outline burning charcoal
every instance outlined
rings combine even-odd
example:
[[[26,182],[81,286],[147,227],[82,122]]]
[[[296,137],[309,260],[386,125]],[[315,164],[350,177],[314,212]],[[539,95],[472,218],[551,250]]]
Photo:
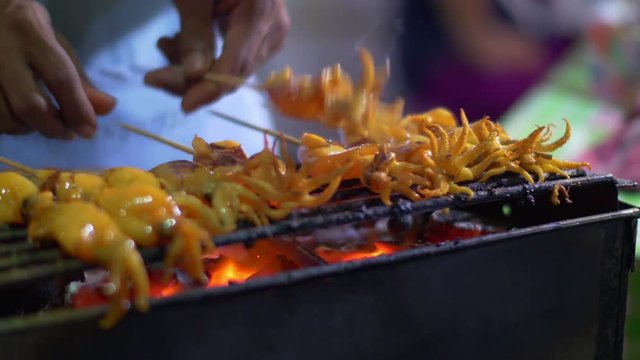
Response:
[[[504,230],[483,223],[481,218],[471,213],[455,210],[444,209],[436,211],[432,214],[426,227],[425,232],[425,242],[435,244],[442,243],[446,241],[465,240],[488,234],[500,232]]]
[[[73,294],[70,298],[70,305],[75,308],[81,308],[92,307],[101,305],[105,305],[109,303],[109,297],[102,294],[99,287],[95,286],[73,284],[73,283],[69,285],[73,288],[70,290]]]
[[[166,270],[162,269],[149,269],[150,293],[153,298],[158,298],[167,297],[183,291],[192,283],[191,279],[183,273],[177,271],[173,271],[172,276],[167,277]]]
[[[285,271],[294,270],[299,268],[299,266],[285,256],[281,255],[276,255],[271,261],[264,266],[258,271],[249,277],[247,280],[263,277],[271,276]]]
[[[230,245],[220,246],[213,249],[207,252],[204,257],[207,259],[215,259],[223,255],[233,259],[238,260],[245,258],[248,254],[247,247],[243,244],[232,244]]]
[[[74,281],[68,284],[65,293],[65,303],[77,308],[81,308],[107,304],[109,300],[109,292],[107,287],[109,284],[114,285],[109,282],[109,273],[102,269],[90,269],[85,271],[84,272],[84,279],[81,281]]]
[[[256,270],[228,257],[221,255],[218,259],[212,260],[208,258],[205,262],[205,267],[209,280],[207,287],[221,287],[236,283],[241,283],[245,281],[256,272]]]
[[[315,249],[315,252],[322,258],[329,263],[333,264],[334,263],[345,262],[377,257],[382,255],[389,254],[408,248],[408,246],[399,246],[383,242],[374,242],[354,248],[353,247],[349,248],[337,249],[321,246]]]

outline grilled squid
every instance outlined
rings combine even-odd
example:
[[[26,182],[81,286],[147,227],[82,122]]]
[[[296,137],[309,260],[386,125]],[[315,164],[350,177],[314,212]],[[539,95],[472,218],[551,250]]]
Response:
[[[131,238],[124,234],[108,214],[91,203],[82,201],[55,203],[51,192],[42,192],[28,199],[26,208],[30,218],[28,229],[29,238],[38,242],[54,241],[69,255],[90,263],[99,264],[109,270],[111,279],[115,287],[115,292],[112,296],[111,305],[106,317],[101,320],[100,325],[107,328],[111,327],[126,314],[128,305],[124,302],[130,299],[130,293],[133,293],[135,307],[142,312],[148,310],[149,279],[142,259],[136,248],[136,244]]]
[[[171,268],[175,265],[179,266],[196,281],[206,281],[202,259],[202,250],[213,246],[208,234],[194,221],[182,215],[180,210],[174,199],[164,191],[156,187],[139,185],[118,188],[107,188],[99,194],[96,200],[97,205],[111,216],[117,225],[141,247],[152,247],[167,244],[167,253],[165,259],[166,268]]]
[[[97,174],[78,172],[54,171],[44,180],[40,190],[52,192],[59,201],[83,200],[92,201],[106,185],[105,181],[101,176]]]
[[[38,189],[30,180],[15,172],[0,172],[0,224],[24,224],[24,220],[21,209],[24,199],[37,193]]]
[[[112,168],[105,171],[101,175],[106,185],[110,187],[124,187],[134,185],[142,185],[160,188],[161,186],[161,182],[153,173],[136,168],[130,167],[115,167],[117,168]]]

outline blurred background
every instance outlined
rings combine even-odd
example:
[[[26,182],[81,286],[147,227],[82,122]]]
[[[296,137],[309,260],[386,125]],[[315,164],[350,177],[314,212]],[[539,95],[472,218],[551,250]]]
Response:
[[[358,76],[360,68],[357,48],[367,47],[379,63],[389,59],[391,66],[391,80],[384,93],[388,100],[400,96],[406,99],[406,112],[421,112],[436,106],[445,106],[457,112],[462,107],[473,120],[486,115],[501,122],[515,136],[524,135],[536,126],[568,118],[575,125],[572,140],[560,155],[573,159],[582,158],[591,161],[597,171],[613,171],[620,177],[640,180],[640,166],[635,166],[634,147],[631,140],[621,141],[620,136],[640,131],[631,131],[635,122],[630,121],[638,112],[637,86],[640,66],[640,2],[633,0],[472,0],[416,0],[392,1],[379,0],[327,1],[297,0],[288,2],[293,24],[284,49],[259,72],[263,79],[271,71],[290,65],[296,72],[316,74],[324,67],[339,62],[351,75]],[[311,130],[335,138],[336,134],[318,125],[291,120],[274,113],[277,129],[295,135]],[[623,147],[610,146],[622,143]]]
[[[618,177],[640,181],[640,134],[638,87],[640,76],[640,1],[628,0],[483,0],[409,0],[399,1],[377,0],[289,0],[288,4],[292,21],[291,31],[285,48],[258,74],[262,77],[289,64],[296,72],[317,74],[324,67],[339,62],[351,75],[358,76],[360,68],[357,48],[367,47],[379,62],[390,60],[392,78],[385,92],[386,98],[405,97],[407,112],[421,112],[436,106],[445,106],[455,111],[462,107],[473,120],[486,115],[500,122],[513,137],[522,137],[538,126],[555,122],[558,134],[562,131],[561,119],[568,118],[573,126],[571,140],[557,155],[566,159],[590,161],[597,172],[610,172]],[[628,313],[625,352],[626,359],[640,359],[640,274],[632,275]],[[337,139],[337,134],[316,124],[291,120],[274,113],[277,130],[298,136],[306,130]],[[622,200],[640,206],[640,197],[635,193],[621,194]]]

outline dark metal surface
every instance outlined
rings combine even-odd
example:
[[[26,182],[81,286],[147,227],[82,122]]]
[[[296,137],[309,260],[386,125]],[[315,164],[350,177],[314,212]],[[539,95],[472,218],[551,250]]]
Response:
[[[625,291],[619,285],[625,281],[629,265],[621,260],[633,247],[632,224],[638,215],[636,208],[483,237],[467,242],[414,250],[376,259],[300,270],[266,279],[225,288],[191,292],[156,302],[150,314],[130,316],[115,329],[106,332],[96,328],[96,310],[60,312],[57,317],[30,317],[23,321],[0,321],[0,358],[47,359],[179,358],[184,359],[355,359],[619,359]]]
[[[362,192],[365,188],[356,189],[354,194],[346,195],[350,190],[338,194],[338,197],[358,199],[325,206],[315,210],[296,213],[288,219],[267,226],[242,228],[232,233],[219,236],[214,239],[215,244],[219,246],[237,243],[247,243],[262,238],[267,238],[287,234],[306,232],[333,226],[377,219],[385,217],[397,217],[407,214],[416,214],[428,212],[447,207],[470,207],[535,196],[549,196],[550,191],[558,183],[570,189],[577,189],[583,186],[596,186],[617,181],[610,175],[598,175],[588,174],[581,170],[571,172],[572,178],[568,179],[551,178],[545,183],[532,185],[523,183],[520,177],[510,177],[494,180],[484,184],[469,184],[477,194],[471,199],[459,196],[449,196],[421,201],[413,203],[396,197],[394,205],[389,207],[383,205],[369,193],[368,198],[362,199]],[[41,249],[37,245],[26,242],[26,231],[19,229],[0,232],[0,288],[22,284],[29,281],[36,281],[62,274],[69,274],[87,269],[89,265],[66,257],[56,248]],[[160,260],[163,253],[163,249],[143,249],[141,252],[147,263]],[[6,240],[18,238],[19,242]]]
[[[475,202],[452,198],[431,200],[428,204],[412,204],[410,210],[419,213],[429,211],[434,201],[441,207],[454,204],[497,216],[507,204],[511,209],[509,220],[518,225],[518,229],[461,242],[448,242],[440,246],[423,247],[369,260],[306,268],[223,288],[196,289],[154,302],[149,314],[131,314],[113,330],[99,330],[95,323],[105,308],[78,310],[66,309],[0,319],[0,359],[55,359],[172,358],[179,359],[425,359],[621,359],[628,275],[633,259],[636,221],[640,210],[621,206],[617,201],[617,185],[613,178],[592,176],[588,178],[563,180],[570,192],[573,204],[550,206],[549,193],[553,182],[542,187],[520,186],[496,190],[494,196],[502,201]],[[371,216],[394,216],[397,209],[377,209],[349,221],[367,220]]]

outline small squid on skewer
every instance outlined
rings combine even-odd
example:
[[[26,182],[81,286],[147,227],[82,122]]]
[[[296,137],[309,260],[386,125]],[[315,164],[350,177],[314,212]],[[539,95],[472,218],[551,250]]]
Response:
[[[285,141],[280,141],[283,160],[279,159],[269,148],[265,140],[265,147],[262,151],[251,158],[244,164],[242,172],[236,175],[239,182],[244,184],[266,201],[275,205],[280,212],[275,210],[263,209],[271,219],[277,219],[287,216],[294,208],[309,208],[318,206],[329,201],[339,186],[343,176],[353,165],[357,154],[353,152],[348,157],[337,156],[326,173],[312,175],[310,171],[314,163],[304,163],[298,168],[295,163],[288,155]]]
[[[112,282],[115,286],[115,292],[112,296],[111,305],[106,317],[101,320],[100,325],[106,328],[113,327],[126,313],[127,307],[124,301],[130,299],[129,292],[133,291],[135,307],[141,311],[147,311],[149,304],[149,281],[143,261],[136,248],[135,242],[124,234],[108,214],[91,203],[83,201],[74,201],[62,203],[54,202],[52,193],[45,191],[28,198],[25,203],[25,211],[29,217],[28,234],[30,239],[37,242],[55,241],[66,253],[87,262],[101,265],[109,270]]]
[[[196,222],[182,215],[178,206],[171,196],[159,188],[141,185],[135,185],[121,188],[105,188],[96,199],[98,206],[111,216],[121,229],[129,236],[135,240],[137,245],[144,247],[149,247],[167,244],[168,248],[165,263],[168,269],[177,265],[185,270],[190,277],[196,281],[204,282],[206,278],[202,261],[202,250],[214,247],[207,232],[200,227]]]
[[[55,195],[58,201],[65,201],[80,200],[93,201],[104,188],[111,187],[124,187],[136,184],[156,187],[160,187],[160,182],[153,174],[140,169],[129,167],[117,167],[106,170],[101,174],[96,173],[76,172],[45,170],[42,172],[47,174],[41,186],[41,190],[50,191]]]
[[[565,119],[565,132],[562,137],[550,144],[544,144],[552,136],[551,125],[537,128],[526,138],[508,145],[507,148],[511,153],[511,160],[518,162],[522,168],[528,172],[536,174],[539,182],[544,182],[544,173],[553,173],[567,178],[570,176],[563,170],[570,169],[575,169],[585,167],[591,169],[590,163],[582,162],[576,162],[554,159],[552,155],[547,153],[557,149],[566,143],[570,137],[571,133],[570,123]],[[531,183],[533,180],[526,179]]]
[[[0,224],[11,224],[22,225],[25,221],[21,210],[23,201],[27,198],[36,194],[38,190],[34,183],[25,177],[15,172],[6,171],[8,172],[0,172]]]
[[[309,176],[318,176],[333,170],[337,162],[341,163],[350,158],[358,158],[354,162],[352,167],[343,174],[342,180],[358,179],[363,170],[363,166],[372,161],[373,157],[379,151],[378,146],[372,143],[366,143],[352,147],[347,149],[337,143],[331,142],[315,134],[305,133],[302,137],[302,145],[299,149],[298,156],[300,163],[305,164],[309,164]]]

